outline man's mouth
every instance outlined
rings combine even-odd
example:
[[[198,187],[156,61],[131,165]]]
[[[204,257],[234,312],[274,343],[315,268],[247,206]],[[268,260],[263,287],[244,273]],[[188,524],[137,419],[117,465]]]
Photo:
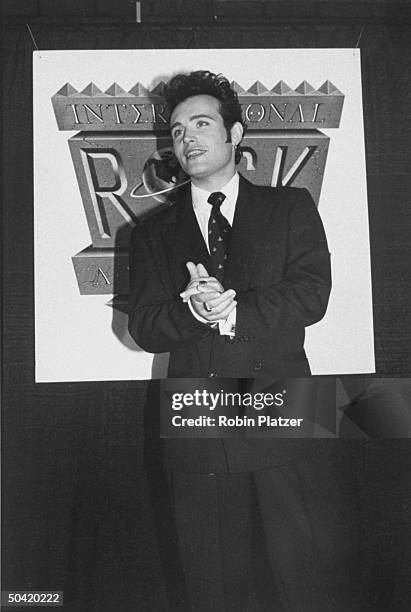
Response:
[[[200,149],[193,149],[186,153],[186,158],[189,160],[196,158],[204,154],[207,151]]]

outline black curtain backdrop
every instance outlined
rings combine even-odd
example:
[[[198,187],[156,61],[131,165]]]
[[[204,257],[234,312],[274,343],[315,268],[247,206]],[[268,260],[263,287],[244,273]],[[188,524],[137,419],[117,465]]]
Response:
[[[4,349],[3,392],[3,539],[3,589],[65,590],[65,611],[167,610],[165,581],[161,571],[160,555],[173,556],[173,543],[158,542],[146,474],[143,468],[143,407],[148,385],[146,381],[44,384],[34,384],[33,172],[32,155],[32,60],[33,42],[24,24],[10,23],[3,28],[3,266],[3,345]],[[410,376],[411,208],[411,132],[409,114],[411,106],[411,28],[398,22],[390,25],[372,24],[364,28],[359,44],[361,48],[373,286],[376,363],[378,376]],[[361,509],[362,568],[372,610],[410,610],[410,454],[408,440],[340,441],[323,440],[323,444],[335,444],[344,456],[344,476],[356,482]],[[362,29],[359,25],[296,24],[272,26],[229,26],[163,27],[131,24],[69,25],[44,21],[30,24],[38,49],[234,48],[241,62],[241,48],[326,48],[355,47]],[[161,485],[155,494],[161,507]]]

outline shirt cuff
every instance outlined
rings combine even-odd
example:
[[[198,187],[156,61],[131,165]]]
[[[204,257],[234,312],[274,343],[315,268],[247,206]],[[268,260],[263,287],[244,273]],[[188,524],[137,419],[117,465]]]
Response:
[[[235,337],[236,317],[236,306],[228,316],[226,320],[222,320],[218,322],[219,327],[220,335],[227,335],[231,337]]]
[[[191,311],[194,317],[201,322],[206,324],[214,328],[218,327],[220,335],[227,335],[231,337],[235,337],[236,311],[236,306],[226,319],[223,319],[212,323],[204,318],[195,311],[192,305],[191,300],[188,300],[188,304]]]

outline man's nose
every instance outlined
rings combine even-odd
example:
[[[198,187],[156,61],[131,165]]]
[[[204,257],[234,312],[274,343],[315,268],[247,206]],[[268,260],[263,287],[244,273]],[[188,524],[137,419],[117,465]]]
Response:
[[[183,139],[184,143],[191,142],[195,139],[195,135],[193,131],[189,128],[186,128],[184,132]]]

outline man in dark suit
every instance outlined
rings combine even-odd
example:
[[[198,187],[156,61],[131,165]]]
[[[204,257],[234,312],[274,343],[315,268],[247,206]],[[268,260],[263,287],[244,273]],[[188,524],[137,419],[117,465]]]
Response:
[[[331,284],[329,254],[323,227],[314,203],[307,190],[255,186],[236,173],[235,163],[244,129],[240,107],[235,92],[199,76],[187,91],[187,82],[176,79],[168,87],[169,103],[172,111],[170,124],[175,153],[182,167],[191,178],[191,184],[178,189],[175,204],[134,231],[131,250],[131,288],[130,333],[142,348],[153,353],[170,352],[169,377],[256,377],[307,376],[310,371],[304,351],[304,328],[320,320],[325,314]],[[215,261],[207,240],[212,207],[207,200],[219,193],[223,200],[218,212],[228,226],[225,257],[222,263]],[[191,91],[211,91],[215,94],[187,95]]]
[[[313,200],[305,189],[254,186],[235,172],[245,126],[237,96],[225,78],[202,70],[186,75],[176,75],[167,86],[166,99],[171,112],[170,127],[176,157],[192,183],[179,189],[172,204],[133,231],[130,262],[131,297],[129,331],[141,348],[153,353],[170,352],[169,378],[276,378],[309,376],[310,371],[304,350],[304,329],[324,317],[331,287],[329,254],[323,227]],[[319,480],[318,445],[311,440],[238,439],[166,440],[165,460],[170,479],[182,561],[191,610],[241,610],[247,607],[248,555],[257,506],[263,527],[269,579],[264,584],[275,582],[275,594],[268,595],[268,610],[277,602],[288,611],[354,610],[346,567],[348,534],[355,513],[334,480],[332,459]],[[326,512],[322,489],[325,482],[324,498],[335,500],[336,512]]]

